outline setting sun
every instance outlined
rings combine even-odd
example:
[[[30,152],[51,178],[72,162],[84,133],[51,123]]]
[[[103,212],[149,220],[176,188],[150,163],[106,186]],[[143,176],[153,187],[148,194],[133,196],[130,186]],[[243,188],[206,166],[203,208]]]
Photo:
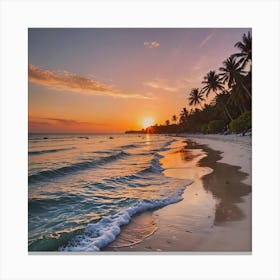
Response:
[[[150,117],[145,117],[143,120],[142,125],[143,123],[143,128],[146,129],[148,127],[153,125],[154,123],[154,119]]]

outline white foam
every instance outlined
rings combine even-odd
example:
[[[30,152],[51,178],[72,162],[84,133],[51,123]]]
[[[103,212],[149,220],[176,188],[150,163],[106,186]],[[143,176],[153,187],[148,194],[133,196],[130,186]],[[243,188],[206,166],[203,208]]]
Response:
[[[58,251],[78,251],[76,252],[84,251],[98,251],[105,246],[114,241],[119,234],[121,230],[121,226],[128,224],[130,221],[132,216],[138,213],[158,208],[174,203],[179,202],[182,198],[182,194],[187,185],[188,185],[192,182],[188,182],[188,183],[179,189],[176,196],[171,197],[161,200],[144,200],[110,217],[103,218],[98,222],[94,224],[89,224],[85,229],[83,233],[78,235],[71,240],[65,247],[60,247]]]

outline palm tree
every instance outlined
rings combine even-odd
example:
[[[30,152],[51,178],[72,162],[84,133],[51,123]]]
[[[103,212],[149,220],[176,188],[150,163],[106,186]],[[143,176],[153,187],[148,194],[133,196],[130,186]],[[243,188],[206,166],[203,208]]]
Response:
[[[214,71],[209,71],[204,78],[205,79],[201,82],[206,85],[202,88],[202,92],[206,92],[206,98],[212,90],[216,95],[215,99],[216,103],[218,99],[219,105],[217,105],[223,108],[223,110],[230,120],[232,120],[232,117],[227,108],[226,103],[223,104],[223,102],[227,102],[225,100],[225,98],[221,98],[218,92],[217,91],[219,90],[224,91],[224,87],[223,84],[222,79],[219,74],[218,74]]]
[[[179,123],[181,124],[185,124],[187,122],[188,114],[189,116],[187,109],[184,107],[180,113]]]
[[[188,115],[188,112],[186,108],[184,106],[183,111],[184,115],[187,119]]]
[[[206,85],[202,88],[202,91],[203,93],[206,92],[206,97],[208,97],[209,93],[212,91],[216,93],[217,95],[217,90],[222,90],[224,89],[221,77],[214,71],[209,71],[203,79],[205,79],[201,82]]]
[[[176,125],[177,120],[177,116],[175,115],[172,116],[172,122],[173,120]]]
[[[205,104],[204,107],[203,111],[201,113],[201,118],[203,119],[204,123],[208,123],[209,121],[210,120],[214,120],[218,118],[216,118],[217,114],[217,113],[215,109],[215,105],[211,104]]]
[[[237,85],[236,85],[232,88],[230,96],[228,100],[228,104],[233,105],[238,107],[240,111],[240,113],[243,113],[247,111],[246,104],[249,102],[248,97],[246,94],[245,96],[241,88]]]
[[[167,127],[168,125],[169,127],[170,122],[171,121],[167,120],[165,122]]]
[[[251,94],[244,84],[244,78],[246,73],[243,69],[241,61],[237,61],[235,57],[231,56],[224,61],[223,62],[224,67],[220,67],[219,69],[221,72],[220,76],[221,76],[223,83],[227,83],[228,87],[230,88],[237,84],[241,86],[241,87],[251,99]]]
[[[189,105],[192,106],[196,106],[197,104],[201,106],[202,109],[201,102],[202,101],[204,101],[203,94],[198,88],[193,88],[190,93],[190,95],[188,99],[189,101]]]
[[[242,63],[242,65],[243,69],[246,65],[248,63],[252,61],[252,40],[251,33],[249,30],[246,36],[245,32],[242,37],[242,41],[237,42],[234,46],[238,48],[240,51],[240,53],[233,54],[234,57],[239,58]]]
[[[229,97],[230,95],[228,94],[230,93],[225,90],[224,91],[216,95],[213,102],[218,110],[224,112],[225,115],[232,121],[233,119],[226,105],[228,102]]]

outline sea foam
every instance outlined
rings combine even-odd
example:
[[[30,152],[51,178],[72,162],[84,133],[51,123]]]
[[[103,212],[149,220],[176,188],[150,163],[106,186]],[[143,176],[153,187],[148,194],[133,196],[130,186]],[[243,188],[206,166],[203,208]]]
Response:
[[[188,183],[187,183],[178,190],[177,194],[171,197],[161,200],[144,200],[116,214],[109,217],[104,217],[98,222],[94,224],[89,224],[85,229],[83,233],[76,236],[65,246],[60,247],[58,250],[63,251],[91,252],[98,251],[116,239],[116,237],[120,234],[121,226],[125,225],[129,223],[133,215],[149,210],[157,209],[173,203],[179,202],[182,198],[182,194],[187,185],[191,184],[190,180]]]

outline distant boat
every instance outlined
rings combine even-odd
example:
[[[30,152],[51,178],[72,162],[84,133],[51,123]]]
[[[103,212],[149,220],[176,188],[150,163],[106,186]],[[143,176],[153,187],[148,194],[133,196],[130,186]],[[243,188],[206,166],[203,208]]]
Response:
[[[90,138],[85,136],[81,136],[77,138],[85,139],[89,139]]]

